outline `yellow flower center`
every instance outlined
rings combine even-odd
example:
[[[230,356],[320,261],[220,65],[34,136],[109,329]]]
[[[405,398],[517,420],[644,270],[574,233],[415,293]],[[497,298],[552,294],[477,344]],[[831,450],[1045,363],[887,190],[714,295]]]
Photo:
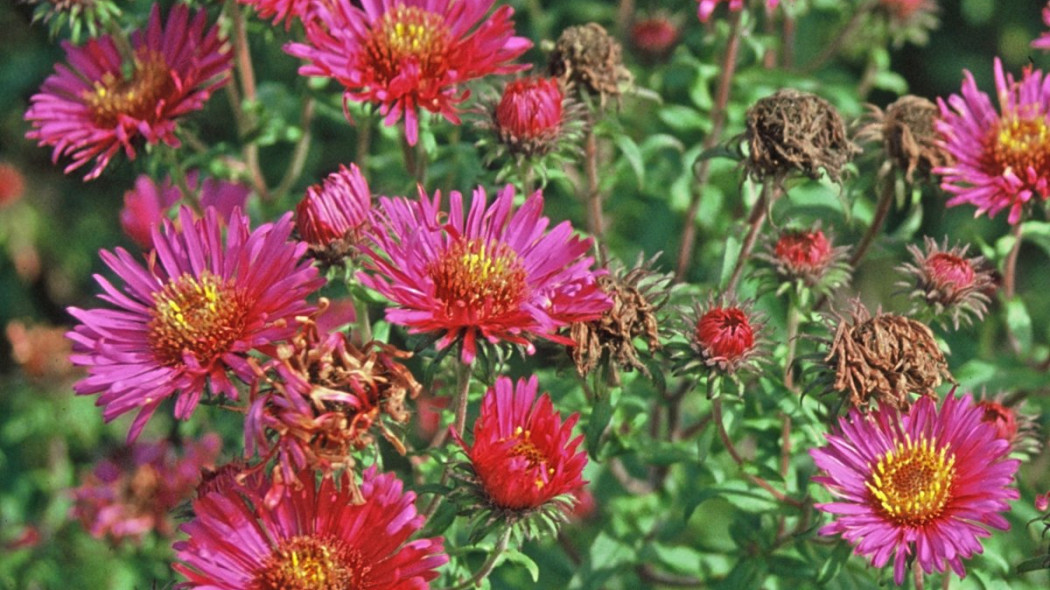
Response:
[[[363,589],[370,585],[369,574],[370,567],[365,565],[359,553],[349,549],[340,541],[333,539],[321,539],[311,536],[296,536],[282,542],[267,559],[263,566],[255,575],[250,586],[250,590],[354,590]]]
[[[152,350],[162,364],[170,366],[183,364],[183,354],[188,352],[204,365],[211,362],[230,350],[234,342],[242,336],[245,328],[247,305],[236,291],[232,280],[224,281],[215,275],[206,271],[199,278],[186,274],[171,280],[161,290],[153,293],[154,303],[152,318],[148,324],[148,339]]]
[[[488,316],[500,315],[518,309],[527,292],[526,272],[518,254],[506,244],[473,239],[457,242],[448,248],[445,253],[431,264],[428,275],[434,280],[436,297],[444,302],[448,312],[453,313],[457,308],[480,311],[485,310]]]
[[[93,84],[93,90],[85,91],[82,97],[90,110],[93,121],[101,127],[115,127],[118,123],[121,115],[141,120],[153,120],[159,101],[174,92],[175,88],[168,65],[161,54],[143,49],[137,52],[129,72],[121,75],[108,72]]]
[[[547,456],[537,447],[530,441],[531,431],[525,430],[520,426],[516,426],[513,439],[517,441],[510,451],[513,455],[525,458],[528,462],[530,468],[539,468],[547,472],[548,475],[553,476],[555,470],[551,467],[547,467]],[[537,489],[542,489],[546,484],[543,478],[537,477],[534,483]]]
[[[380,80],[389,81],[401,73],[403,62],[414,61],[419,67],[421,80],[431,79],[442,73],[446,67],[446,56],[450,43],[451,33],[442,15],[418,7],[399,4],[387,12],[373,25],[371,38],[365,43],[370,60],[370,65],[378,72]]]
[[[990,168],[1000,174],[1010,171],[1024,179],[1030,166],[1042,177],[1050,176],[1050,130],[1042,116],[1033,118],[1011,117],[1000,122],[991,135],[991,143],[988,156]]]
[[[921,438],[917,443],[906,435],[905,440],[884,455],[873,468],[867,486],[872,495],[877,508],[888,518],[900,525],[909,526],[921,525],[939,516],[951,498],[956,470],[954,454],[949,457],[947,447],[936,448],[936,442]]]

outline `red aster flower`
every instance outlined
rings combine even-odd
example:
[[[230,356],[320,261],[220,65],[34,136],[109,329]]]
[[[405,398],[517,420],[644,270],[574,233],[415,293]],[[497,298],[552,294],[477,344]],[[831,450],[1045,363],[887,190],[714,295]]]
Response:
[[[987,94],[978,90],[972,75],[966,70],[961,95],[952,95],[947,102],[938,98],[941,116],[936,125],[943,138],[947,150],[955,159],[955,164],[935,169],[935,173],[943,175],[942,189],[954,195],[946,204],[954,206],[966,203],[976,206],[976,215],[987,213],[991,218],[1006,208],[1009,212],[1008,223],[1015,224],[1021,220],[1024,206],[1034,198],[1045,201],[1050,195],[1050,90],[1041,71],[1026,68],[1020,81],[1015,81],[1012,75],[1004,74],[1000,60],[996,58],[994,63],[996,84],[1001,113],[996,112]]]
[[[582,472],[587,462],[586,452],[576,450],[584,437],[572,438],[572,429],[580,415],[574,414],[563,422],[546,393],[537,399],[538,380],[533,376],[527,380],[521,379],[515,383],[506,377],[500,377],[483,398],[479,416],[474,426],[474,443],[468,446],[453,432],[469,458],[480,487],[491,506],[502,511],[521,512],[539,508],[563,494],[573,494],[585,485]]]
[[[177,394],[175,417],[186,420],[195,408],[207,384],[212,392],[236,399],[239,395],[227,371],[247,382],[256,375],[245,358],[249,352],[290,337],[295,331],[294,318],[312,311],[305,298],[324,283],[314,268],[302,258],[307,246],[290,241],[291,215],[251,231],[247,216],[235,211],[223,238],[223,226],[214,207],[206,210],[203,219],[196,219],[188,208],[179,210],[180,230],[170,221],[164,221],[161,230],[152,233],[154,247],[144,267],[122,249],[100,252],[105,263],[127,284],[120,290],[103,277],[96,277],[105,293],[99,297],[112,307],[88,310],[72,307],[68,311],[82,323],[67,335],[74,343],[73,363],[88,368],[88,377],[75,384],[77,394],[100,394],[97,404],[105,407],[104,416],[107,421],[135,409],[140,411],[129,432],[129,441],[136,438],[155,409],[167,398]]]
[[[840,535],[855,546],[855,553],[869,556],[873,566],[881,568],[893,558],[895,583],[902,584],[909,558],[914,558],[926,573],[951,567],[961,578],[966,574],[961,560],[981,552],[980,537],[989,536],[987,528],[1008,529],[1010,524],[999,513],[1009,509],[1008,500],[1019,498],[1017,490],[1009,488],[1020,461],[1006,459],[1010,443],[998,437],[996,427],[983,421],[984,412],[969,395],[957,398],[950,393],[938,410],[933,399],[923,395],[906,414],[887,406],[867,415],[856,409],[840,421],[837,433],[826,435],[829,445],[809,451],[817,465],[824,473],[813,480],[826,486],[836,500],[816,507],[835,516],[836,520],[820,529],[822,535]]]
[[[266,482],[224,486],[194,501],[195,519],[179,527],[190,538],[173,544],[179,561],[172,567],[189,580],[180,587],[222,590],[344,590],[348,589],[393,590],[425,588],[438,575],[437,568],[447,562],[442,537],[408,540],[424,525],[424,518],[416,512],[413,492],[402,492],[403,484],[392,474],[379,475],[373,466],[364,472],[360,489],[365,502],[355,505],[349,493],[349,476],[345,474],[338,482],[326,476],[317,486],[313,471],[299,474],[306,485],[283,494],[274,509],[265,509],[262,499],[269,490]]]
[[[984,398],[976,404],[984,411],[983,421],[996,427],[998,437],[1010,443],[1011,447],[1011,455],[1015,458],[1026,460],[1032,459],[1042,451],[1043,443],[1043,438],[1040,434],[1036,416],[1024,411],[1023,402],[1012,405],[1005,404],[1005,396],[1000,395],[992,399]]]
[[[501,98],[494,111],[493,125],[502,143],[513,153],[521,153],[527,155],[548,153],[557,147],[557,140],[561,134],[563,125],[563,107],[564,95],[557,78],[530,77],[516,80],[507,84]]]
[[[127,236],[143,248],[152,248],[151,232],[166,218],[167,212],[182,196],[181,190],[172,183],[169,179],[159,186],[152,178],[142,174],[136,181],[133,189],[125,193],[124,206],[119,215],[122,228]],[[228,220],[235,209],[243,208],[250,192],[248,186],[209,178],[199,185],[197,171],[191,171],[187,178],[188,188],[192,191],[197,191],[200,185],[198,197],[202,207],[215,207],[223,220]]]
[[[468,91],[460,91],[460,85],[470,80],[493,74],[504,74],[524,69],[509,63],[532,46],[528,39],[513,36],[512,7],[503,5],[486,18],[494,0],[378,0],[365,2],[359,9],[348,0],[336,0],[331,7],[319,5],[306,24],[307,43],[291,43],[284,48],[290,54],[310,62],[299,69],[301,75],[335,78],[346,87],[345,99],[378,104],[388,126],[404,117],[407,142],[414,146],[418,137],[418,108],[437,113],[455,124],[459,123],[457,105],[467,99]]]
[[[300,237],[309,244],[315,255],[329,262],[337,262],[354,251],[369,226],[369,214],[371,209],[372,197],[367,182],[356,165],[351,164],[350,169],[340,166],[339,171],[331,174],[320,184],[309,187],[305,196],[296,207],[296,224]]]
[[[678,26],[668,18],[659,15],[636,22],[631,28],[630,33],[631,44],[645,57],[651,60],[662,60],[668,55],[677,43],[679,38]]]
[[[698,361],[709,368],[726,373],[733,373],[757,361],[760,350],[761,334],[764,324],[763,320],[750,309],[750,305],[716,300],[705,305],[697,305],[694,309],[694,315],[686,320],[685,330],[692,352],[682,369],[688,368]]]
[[[147,28],[132,33],[130,41],[134,56],[122,55],[116,42],[108,34],[91,40],[83,48],[64,43],[69,65],[57,65],[55,73],[46,80],[24,116],[34,127],[26,136],[42,145],[53,146],[52,160],[68,154],[73,160],[64,170],[68,173],[95,159],[95,163],[84,179],[89,180],[99,175],[116,152],[122,148],[131,160],[136,156],[136,142],[140,137],[150,144],[164,143],[177,148],[180,144],[175,134],[177,118],[200,109],[214,91],[227,82],[231,61],[229,46],[219,38],[218,26],[206,30],[206,13],[200,10],[191,21],[188,6],[178,3],[172,10],[165,24],[161,23],[159,4],[154,4]]]
[[[473,362],[479,338],[492,343],[507,342],[524,346],[530,354],[535,350],[530,340],[535,336],[571,346],[572,339],[554,333],[570,323],[598,318],[612,303],[596,284],[589,252],[592,240],[577,237],[567,221],[546,232],[550,220],[542,216],[543,198],[539,190],[514,212],[514,187],[508,184],[490,206],[483,188],[476,189],[468,211],[464,211],[462,194],[451,192],[449,213],[440,212],[440,192],[431,198],[421,191],[419,200],[381,198],[373,239],[376,245],[368,265],[371,273],[361,275],[361,282],[393,300],[399,306],[386,309],[387,320],[409,327],[409,332],[440,334],[439,349],[461,341],[463,363]]]
[[[199,442],[192,441],[186,444],[179,458],[166,441],[136,444],[114,458],[101,461],[90,474],[85,475],[82,484],[72,491],[74,503],[70,515],[81,522],[92,536],[99,539],[106,538],[118,543],[126,539],[139,540],[150,532],[171,537],[175,529],[170,513],[178,504],[192,496],[204,469],[212,468],[218,455],[221,442],[217,434],[206,434]]]
[[[827,264],[831,255],[831,244],[820,229],[809,231],[802,230],[786,232],[780,236],[774,247],[774,253],[778,261],[782,262],[786,268],[796,275],[818,272]]]

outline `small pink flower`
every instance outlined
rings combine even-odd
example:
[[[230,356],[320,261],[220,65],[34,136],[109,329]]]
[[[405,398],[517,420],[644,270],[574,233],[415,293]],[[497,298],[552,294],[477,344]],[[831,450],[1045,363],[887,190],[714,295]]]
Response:
[[[1050,32],[1045,32],[1040,36],[1041,37],[1031,42],[1031,47],[1044,50],[1050,50]],[[1042,10],[1042,18],[1045,26],[1050,27],[1050,2]]]
[[[343,166],[337,171],[327,176],[321,183],[308,188],[305,196],[296,207],[295,221],[300,237],[309,244],[315,255],[334,263],[355,252],[370,225],[369,217],[372,204],[372,196],[367,182],[356,165],[352,164],[349,169]]]
[[[140,246],[146,249],[152,248],[152,229],[159,227],[170,209],[182,196],[180,189],[168,179],[162,185],[145,175],[140,175],[136,181],[133,189],[125,193],[124,205],[119,215],[122,228],[127,236]],[[203,208],[214,207],[224,221],[228,220],[235,209],[243,209],[251,189],[244,185],[208,178],[200,185],[198,198]],[[192,171],[187,176],[188,188],[192,191],[198,191],[198,171]]]
[[[698,0],[698,17],[700,21],[706,23],[710,18],[718,4],[725,0]],[[728,0],[730,11],[738,12],[744,8],[744,0]],[[779,4],[779,0],[766,0],[767,11],[772,12]]]

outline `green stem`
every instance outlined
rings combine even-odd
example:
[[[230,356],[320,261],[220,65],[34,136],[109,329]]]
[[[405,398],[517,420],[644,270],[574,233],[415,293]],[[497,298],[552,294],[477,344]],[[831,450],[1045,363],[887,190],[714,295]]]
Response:
[[[722,62],[721,74],[716,92],[716,101],[711,113],[712,128],[709,134],[704,138],[701,153],[708,151],[720,142],[727,118],[727,108],[736,67],[741,37],[741,14],[733,11],[730,16],[730,32]],[[695,180],[688,209],[686,213],[675,278],[682,281],[690,265],[695,245],[697,230],[696,218],[701,202],[702,193],[710,174],[710,158],[700,161],[694,168]]]
[[[771,187],[770,181],[768,181],[763,184],[759,199],[755,203],[748,221],[749,229],[738,256],[731,276],[725,290],[726,293],[733,293],[737,286],[742,275],[743,269],[753,250],[759,234],[763,226],[773,199],[775,198],[777,189]]]
[[[504,531],[492,552],[487,559],[477,571],[468,579],[444,590],[465,590],[465,589],[478,586],[492,571],[508,545],[512,529],[507,526]]]
[[[796,392],[794,381],[794,373],[792,365],[795,358],[800,318],[800,312],[796,295],[792,294],[789,299],[787,314],[786,333],[786,340],[787,350],[784,362],[784,380],[785,386],[789,391]]]
[[[1008,301],[1014,297],[1016,288],[1017,262],[1022,241],[1023,224],[1019,221],[1014,227],[1012,233],[1015,239],[1013,244],[1004,262],[1003,283],[1003,295]]]
[[[169,168],[169,175],[182,195],[184,202],[188,204],[192,209],[198,213],[204,213],[201,205],[198,192],[191,189],[186,173],[176,154],[175,149],[165,144],[162,148],[163,156],[167,163]]]
[[[312,138],[311,125],[315,103],[313,97],[306,97],[303,103],[300,115],[300,123],[301,134],[294,148],[290,165],[286,170],[284,175],[274,192],[274,199],[279,200],[290,191],[293,185],[300,177],[306,162]]]
[[[469,389],[473,364],[460,361],[457,367],[457,392],[455,400],[455,415],[452,427],[461,438],[464,434],[469,398]],[[436,512],[444,497],[436,493],[423,512],[425,518],[428,519]],[[444,429],[430,444],[431,449],[444,445],[450,429]],[[446,486],[451,476],[451,462],[445,465],[440,481],[441,486]]]

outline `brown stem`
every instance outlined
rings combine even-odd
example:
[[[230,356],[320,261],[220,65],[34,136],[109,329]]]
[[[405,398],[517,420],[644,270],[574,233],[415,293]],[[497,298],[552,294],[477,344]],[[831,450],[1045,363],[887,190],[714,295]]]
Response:
[[[732,80],[735,73],[740,42],[740,28],[741,16],[739,12],[730,12],[730,32],[722,62],[721,74],[716,92],[716,101],[711,112],[711,132],[706,136],[702,145],[702,153],[714,147],[720,142],[725,125]],[[700,161],[696,166],[694,172],[695,178],[689,206],[686,214],[675,277],[679,281],[683,280],[691,262],[697,234],[696,217],[701,202],[702,190],[706,186],[710,171],[710,158]]]
[[[254,72],[243,11],[242,7],[233,4],[230,8],[234,33],[234,47],[235,61],[244,101],[254,104],[257,99],[257,93]],[[263,200],[271,200],[271,195],[260,166],[258,145],[253,142],[248,142],[244,147],[244,158],[253,187]],[[241,101],[237,100],[235,111],[241,114],[236,116],[244,126],[241,130],[242,134],[254,126],[255,121],[243,112]]]
[[[793,68],[795,59],[794,44],[796,25],[794,18],[785,13],[783,23],[782,33],[780,37],[781,45],[781,59],[783,68],[788,69]]]
[[[763,226],[772,201],[771,193],[775,199],[777,189],[771,188],[771,183],[767,182],[763,184],[759,198],[754,205],[748,221],[749,227],[748,232],[742,245],[731,276],[725,290],[726,294],[734,292],[742,275],[743,269],[753,250],[759,234]]]
[[[599,152],[596,134],[593,123],[588,126],[586,134],[584,152],[584,160],[586,180],[586,195],[588,230],[597,243],[599,252],[599,265],[604,266],[607,260],[604,241],[604,223],[602,201],[599,182],[598,169]]]
[[[849,262],[851,267],[856,268],[866,254],[873,241],[880,231],[891,208],[895,197],[895,183],[892,178],[884,178],[881,182],[881,192],[875,213],[870,226],[853,253]]]
[[[288,193],[301,174],[305,165],[312,139],[311,124],[313,116],[315,103],[313,98],[307,97],[303,103],[300,115],[300,123],[301,135],[294,148],[290,165],[286,170],[284,175],[274,192],[274,198],[279,199]]]
[[[1008,300],[1013,298],[1015,294],[1016,284],[1016,270],[1017,262],[1022,240],[1023,225],[1019,222],[1014,227],[1012,233],[1015,239],[1014,243],[1004,262],[1003,283],[1003,296]]]
[[[744,458],[740,455],[725,429],[722,411],[720,395],[715,395],[712,400],[712,415],[719,436],[731,458],[742,470],[746,462]],[[804,503],[788,496],[775,488],[763,478],[743,471],[746,478],[771,494],[775,499],[800,509],[804,507]]]

